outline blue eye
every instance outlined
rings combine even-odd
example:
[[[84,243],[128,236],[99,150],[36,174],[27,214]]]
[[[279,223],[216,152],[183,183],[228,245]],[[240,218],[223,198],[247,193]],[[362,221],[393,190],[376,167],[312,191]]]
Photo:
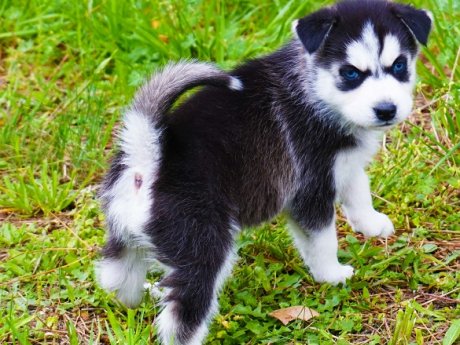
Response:
[[[392,72],[395,74],[401,74],[405,72],[407,68],[407,66],[405,62],[395,62],[392,67]]]
[[[348,81],[352,81],[357,80],[361,77],[361,72],[360,72],[355,69],[347,69],[349,68],[342,70],[340,73],[342,77]]]

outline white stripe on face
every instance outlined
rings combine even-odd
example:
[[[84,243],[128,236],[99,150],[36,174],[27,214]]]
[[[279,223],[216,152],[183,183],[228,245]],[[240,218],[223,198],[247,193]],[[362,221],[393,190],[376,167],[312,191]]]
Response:
[[[374,73],[384,67],[390,67],[396,59],[397,57],[401,55],[401,49],[399,41],[394,35],[390,34],[386,35],[383,42],[383,48],[380,52],[380,46],[379,41],[372,24],[368,22],[364,27],[361,35],[359,41],[353,41],[347,48],[347,62],[362,71],[366,71],[368,70]]]
[[[346,51],[347,57],[347,61],[352,65],[362,71],[367,71],[376,72],[378,67],[379,43],[378,39],[376,35],[372,24],[369,21],[364,27],[360,38],[358,41],[354,41],[348,46]]]
[[[400,55],[401,54],[401,50],[399,41],[394,35],[390,34],[389,34],[384,38],[383,48],[382,52],[380,56],[380,62],[382,66],[387,67],[391,67],[394,62]]]

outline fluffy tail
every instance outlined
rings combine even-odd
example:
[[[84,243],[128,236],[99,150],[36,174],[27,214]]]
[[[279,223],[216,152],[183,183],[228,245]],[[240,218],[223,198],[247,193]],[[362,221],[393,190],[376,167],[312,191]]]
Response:
[[[233,77],[211,64],[195,62],[181,62],[173,64],[169,64],[161,71],[152,76],[150,80],[140,88],[136,95],[131,109],[150,117],[154,123],[158,123],[161,119],[162,115],[167,112],[180,95],[186,91],[197,86],[204,85],[211,85],[215,86],[228,87],[233,90],[242,90],[242,83],[237,78]]]

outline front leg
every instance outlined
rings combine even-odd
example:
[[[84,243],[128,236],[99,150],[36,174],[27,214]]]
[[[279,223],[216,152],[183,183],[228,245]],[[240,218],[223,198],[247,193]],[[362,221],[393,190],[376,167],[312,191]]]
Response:
[[[325,193],[318,197],[309,198],[305,194],[295,199],[293,206],[290,210],[289,228],[295,243],[304,262],[309,269],[315,281],[320,282],[326,282],[336,285],[344,282],[353,275],[353,267],[348,265],[342,265],[338,260],[337,256],[338,244],[335,226],[335,215],[333,195],[332,194],[324,200]]]
[[[359,232],[368,237],[380,236],[385,238],[394,233],[394,227],[390,219],[385,214],[378,212],[373,208],[371,194],[369,184],[369,180],[363,168],[359,168],[350,173],[339,188],[339,195],[342,203],[342,207],[347,218],[354,231]]]
[[[300,227],[292,218],[289,222],[289,229],[293,237],[294,241],[305,264],[309,269],[315,281],[320,282],[327,282],[336,285],[339,283],[345,283],[346,279],[350,278],[353,274],[353,267],[349,265],[344,265],[339,262],[337,256],[338,244],[334,220],[329,225],[319,229],[308,231]]]

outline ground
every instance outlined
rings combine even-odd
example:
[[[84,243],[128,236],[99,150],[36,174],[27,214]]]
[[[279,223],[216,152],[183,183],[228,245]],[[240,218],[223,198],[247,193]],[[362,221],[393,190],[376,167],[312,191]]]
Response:
[[[158,312],[155,301],[147,297],[138,310],[127,310],[98,287],[94,279],[93,266],[104,239],[104,221],[96,196],[97,186],[113,152],[112,137],[121,113],[144,78],[167,61],[189,58],[215,62],[224,68],[232,67],[242,60],[272,51],[289,39],[292,21],[328,2],[308,0],[212,1],[198,0],[122,1],[2,0],[0,9],[0,344],[155,344],[156,335],[152,324]],[[285,220],[282,215],[258,228],[244,230],[238,240],[239,260],[220,298],[220,312],[212,324],[207,344],[453,344],[460,333],[460,154],[460,66],[460,3],[455,0],[413,0],[412,4],[432,10],[435,18],[435,27],[428,46],[422,50],[414,111],[409,120],[387,134],[381,151],[369,170],[376,208],[390,216],[396,227],[396,234],[387,240],[367,240],[353,233],[342,217],[338,219],[340,238],[339,259],[356,267],[356,275],[343,287],[315,283],[303,265],[285,229]],[[320,315],[307,321],[297,320],[285,325],[268,315],[271,311],[297,305],[313,308]],[[159,277],[153,272],[148,279],[153,282]]]

